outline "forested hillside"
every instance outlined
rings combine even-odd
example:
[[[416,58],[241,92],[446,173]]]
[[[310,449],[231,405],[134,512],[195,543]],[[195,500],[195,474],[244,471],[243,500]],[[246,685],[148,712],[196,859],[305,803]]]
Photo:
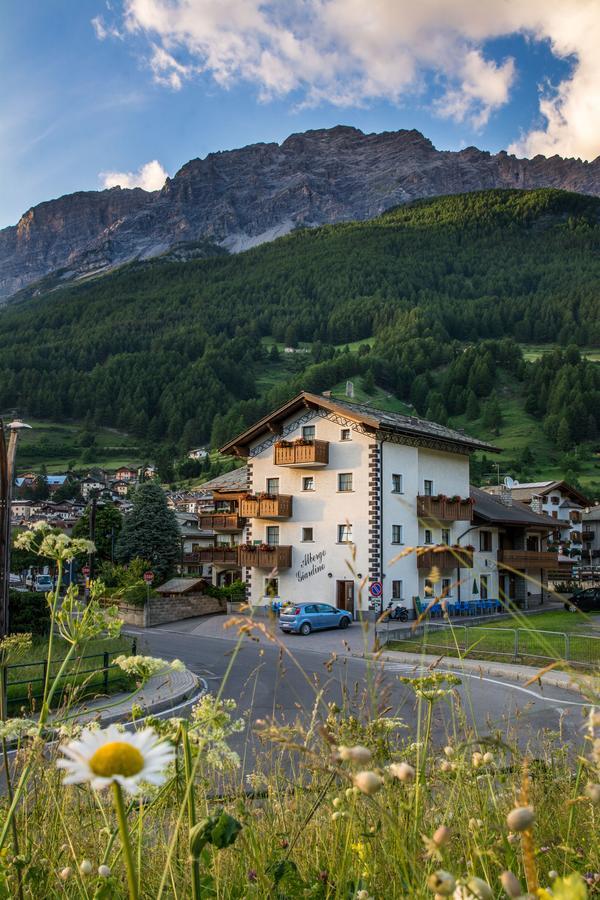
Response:
[[[495,190],[418,202],[392,211],[373,221],[299,230],[284,238],[239,255],[170,263],[163,261],[131,264],[110,275],[42,295],[22,298],[0,312],[0,407],[39,417],[85,419],[122,429],[142,438],[188,446],[212,439],[215,443],[298,388],[323,390],[348,377],[361,376],[434,418],[461,417],[486,430],[502,400],[497,373],[502,370],[529,413],[544,424],[544,433],[559,453],[597,437],[600,420],[600,367],[580,357],[575,346],[600,346],[600,199],[553,190],[521,191]],[[574,349],[525,364],[516,344],[529,342]],[[296,354],[281,368],[275,342],[293,346],[306,341],[311,352]],[[280,366],[281,378],[267,377]]]

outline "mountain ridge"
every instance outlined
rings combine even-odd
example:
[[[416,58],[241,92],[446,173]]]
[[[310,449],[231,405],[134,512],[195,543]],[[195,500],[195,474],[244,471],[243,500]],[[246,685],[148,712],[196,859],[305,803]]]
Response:
[[[65,281],[108,270],[131,260],[153,258],[189,241],[210,241],[235,253],[287,233],[297,227],[371,219],[393,207],[415,199],[496,188],[524,188],[555,187],[600,197],[600,157],[591,162],[559,157],[520,159],[503,151],[495,154],[470,146],[459,151],[437,150],[430,140],[414,129],[365,134],[351,125],[290,134],[282,143],[258,143],[189,160],[156,193],[118,187],[103,191],[82,191],[38,204],[25,213],[16,225],[0,230],[0,300],[58,270]]]

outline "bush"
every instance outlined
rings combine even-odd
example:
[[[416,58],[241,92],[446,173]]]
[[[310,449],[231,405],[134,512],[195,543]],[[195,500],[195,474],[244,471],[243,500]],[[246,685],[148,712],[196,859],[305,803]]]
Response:
[[[10,599],[9,629],[11,633],[31,633],[35,635],[45,635],[49,632],[50,614],[45,595],[37,592],[23,592],[10,590]]]

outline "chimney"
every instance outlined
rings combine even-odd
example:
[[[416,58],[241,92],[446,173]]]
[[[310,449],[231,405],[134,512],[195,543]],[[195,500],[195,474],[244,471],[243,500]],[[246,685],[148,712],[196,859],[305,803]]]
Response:
[[[505,485],[501,485],[499,497],[500,501],[507,507],[512,507],[513,503],[512,492],[512,488]]]

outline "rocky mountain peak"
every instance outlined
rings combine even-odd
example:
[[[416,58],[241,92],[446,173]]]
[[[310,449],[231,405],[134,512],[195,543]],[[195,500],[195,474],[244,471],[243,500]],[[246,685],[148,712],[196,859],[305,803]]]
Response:
[[[494,155],[471,146],[456,152],[438,150],[417,129],[366,134],[353,126],[338,126],[292,134],[281,143],[258,143],[234,150],[216,152],[187,162],[158,192],[148,193],[140,189],[79,192],[39,204],[26,212],[17,225],[0,230],[0,299],[58,269],[62,280],[108,269],[136,258],[149,258],[178,247],[187,242],[212,242],[236,252],[287,233],[295,227],[373,218],[389,208],[418,198],[492,188],[522,188],[555,187],[600,196],[600,158],[591,163],[557,157],[518,159],[503,151]]]

